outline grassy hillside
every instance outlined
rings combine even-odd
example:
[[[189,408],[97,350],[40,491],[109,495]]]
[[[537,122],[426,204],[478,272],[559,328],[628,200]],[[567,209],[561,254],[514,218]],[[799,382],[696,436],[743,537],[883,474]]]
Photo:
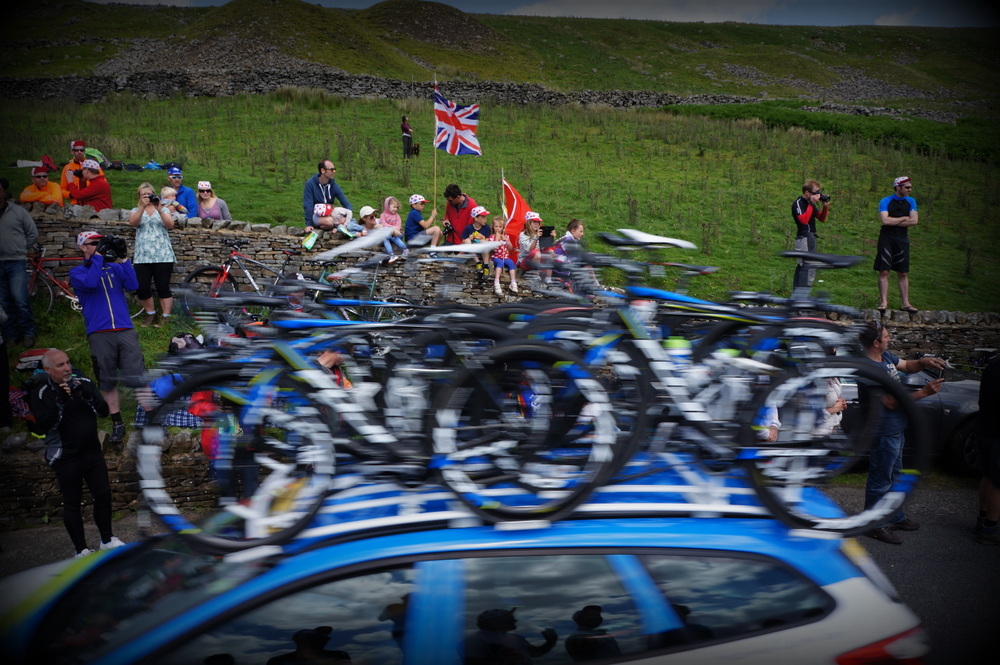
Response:
[[[820,250],[867,257],[860,267],[821,277],[838,302],[874,307],[875,283],[871,264],[878,232],[876,202],[890,193],[893,176],[912,176],[922,221],[911,233],[913,252],[912,298],[917,307],[971,311],[1000,310],[1000,234],[992,213],[1000,204],[995,164],[844,133],[771,126],[756,118],[713,119],[651,110],[613,110],[596,108],[482,105],[480,131],[484,157],[455,157],[439,152],[434,173],[431,100],[343,100],[331,95],[287,90],[270,95],[149,101],[123,95],[98,104],[75,107],[47,102],[0,102],[0,123],[8,130],[0,154],[0,164],[48,153],[63,161],[68,141],[86,127],[88,140],[111,157],[141,164],[150,160],[183,162],[189,182],[208,178],[238,220],[302,225],[301,188],[321,158],[329,156],[338,164],[337,178],[357,211],[363,205],[379,206],[384,197],[421,193],[443,209],[441,193],[447,183],[456,182],[490,210],[499,214],[501,170],[548,223],[561,227],[573,216],[585,220],[589,234],[626,226],[692,240],[700,249],[671,259],[722,267],[719,273],[692,285],[694,294],[721,298],[727,290],[754,289],[788,292],[793,267],[775,254],[792,246],[790,206],[805,179],[818,178],[832,198],[830,221],[820,227]],[[165,183],[164,173],[110,173],[116,206],[132,207],[139,182]],[[398,121],[403,113],[409,115],[424,153],[407,165],[401,160]],[[16,193],[29,183],[26,169],[0,168]]]
[[[256,47],[275,46],[285,55],[358,73],[413,80],[462,78],[540,83],[559,90],[644,89],[680,94],[721,93],[773,98],[826,98],[846,95],[932,108],[962,101],[967,112],[989,112],[997,102],[996,72],[1000,64],[1000,52],[992,30],[876,27],[815,27],[556,18],[467,14],[443,4],[410,0],[388,0],[365,10],[326,9],[297,0],[236,0],[220,7],[199,9],[155,6],[99,5],[76,0],[62,0],[36,5],[31,11],[13,12],[0,29],[7,45],[0,57],[7,76],[89,75],[97,63],[117,56],[130,39],[166,39],[189,46],[192,53],[216,39],[234,37]]]

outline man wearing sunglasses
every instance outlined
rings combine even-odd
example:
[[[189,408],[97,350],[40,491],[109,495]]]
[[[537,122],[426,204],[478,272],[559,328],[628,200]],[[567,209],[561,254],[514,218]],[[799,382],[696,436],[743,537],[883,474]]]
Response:
[[[830,197],[823,194],[820,183],[814,180],[807,180],[802,187],[802,195],[792,203],[792,215],[796,230],[796,237],[794,243],[794,250],[803,251],[815,252],[817,235],[816,221],[825,222],[828,215]],[[815,269],[803,268],[800,258],[793,277],[793,287],[812,287],[815,277]]]
[[[183,174],[181,169],[177,167],[170,167],[167,173],[169,186],[177,191],[176,201],[182,206],[187,209],[187,216],[188,218],[197,216],[197,196],[193,189],[183,184]]]
[[[60,206],[64,203],[59,184],[50,180],[48,168],[42,167],[34,167],[31,174],[32,183],[23,189],[19,197],[22,204],[38,202],[46,206],[54,204]]]
[[[82,188],[86,185],[82,175],[76,176],[73,171],[81,171],[83,163],[87,160],[86,151],[86,143],[82,140],[74,140],[70,144],[72,160],[63,166],[60,181],[60,187],[63,199],[70,199],[70,203],[77,206],[81,203],[72,197],[70,190],[70,185],[78,188]],[[98,165],[99,175],[104,176],[103,171]]]
[[[129,259],[118,256],[112,260],[98,252],[103,236],[93,231],[83,231],[77,235],[77,244],[83,254],[83,264],[73,267],[69,273],[70,280],[80,302],[92,358],[94,373],[100,391],[108,406],[113,426],[110,442],[118,445],[124,440],[125,426],[121,417],[118,384],[119,377],[140,376],[144,370],[144,362],[138,336],[133,326],[125,292],[138,289],[138,281],[134,268]]]
[[[877,308],[882,315],[888,307],[888,280],[890,270],[897,272],[898,286],[902,303],[900,309],[915,314],[918,310],[909,303],[909,249],[908,228],[918,224],[917,203],[911,195],[912,183],[910,177],[902,176],[894,179],[894,194],[881,200],[879,206],[881,226],[874,268],[878,273],[879,304]]]

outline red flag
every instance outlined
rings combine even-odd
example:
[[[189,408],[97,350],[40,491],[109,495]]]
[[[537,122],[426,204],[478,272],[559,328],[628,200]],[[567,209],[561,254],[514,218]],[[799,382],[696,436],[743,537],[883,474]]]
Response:
[[[516,250],[518,246],[518,238],[523,229],[525,222],[525,215],[530,209],[527,203],[514,187],[509,184],[504,177],[503,181],[504,197],[504,210],[507,220],[506,232]]]

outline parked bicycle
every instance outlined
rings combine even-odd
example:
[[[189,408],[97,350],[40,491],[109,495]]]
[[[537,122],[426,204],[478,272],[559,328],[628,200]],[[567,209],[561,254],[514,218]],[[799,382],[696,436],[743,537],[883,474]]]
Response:
[[[55,275],[52,269],[61,266],[63,262],[79,262],[83,257],[46,257],[46,247],[36,244],[28,257],[28,291],[33,311],[37,314],[49,313],[52,309],[56,298],[64,298],[68,300],[73,310],[78,311],[82,310],[78,297],[74,293],[68,278],[61,279]]]

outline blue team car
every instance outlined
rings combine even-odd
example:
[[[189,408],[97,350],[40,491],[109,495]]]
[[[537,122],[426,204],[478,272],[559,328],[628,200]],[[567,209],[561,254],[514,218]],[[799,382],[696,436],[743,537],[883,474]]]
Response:
[[[6,664],[193,665],[198,664],[281,665],[310,662],[385,665],[458,665],[603,663],[769,665],[773,664],[923,663],[929,646],[920,623],[856,541],[785,527],[758,506],[753,491],[737,477],[693,482],[681,472],[648,473],[598,490],[568,518],[553,523],[525,521],[485,525],[440,487],[407,492],[394,485],[367,485],[331,497],[309,527],[285,545],[254,548],[227,554],[206,550],[181,535],[166,534],[70,563],[53,576],[28,573],[5,579],[0,596],[10,608],[3,618],[3,649]]]

